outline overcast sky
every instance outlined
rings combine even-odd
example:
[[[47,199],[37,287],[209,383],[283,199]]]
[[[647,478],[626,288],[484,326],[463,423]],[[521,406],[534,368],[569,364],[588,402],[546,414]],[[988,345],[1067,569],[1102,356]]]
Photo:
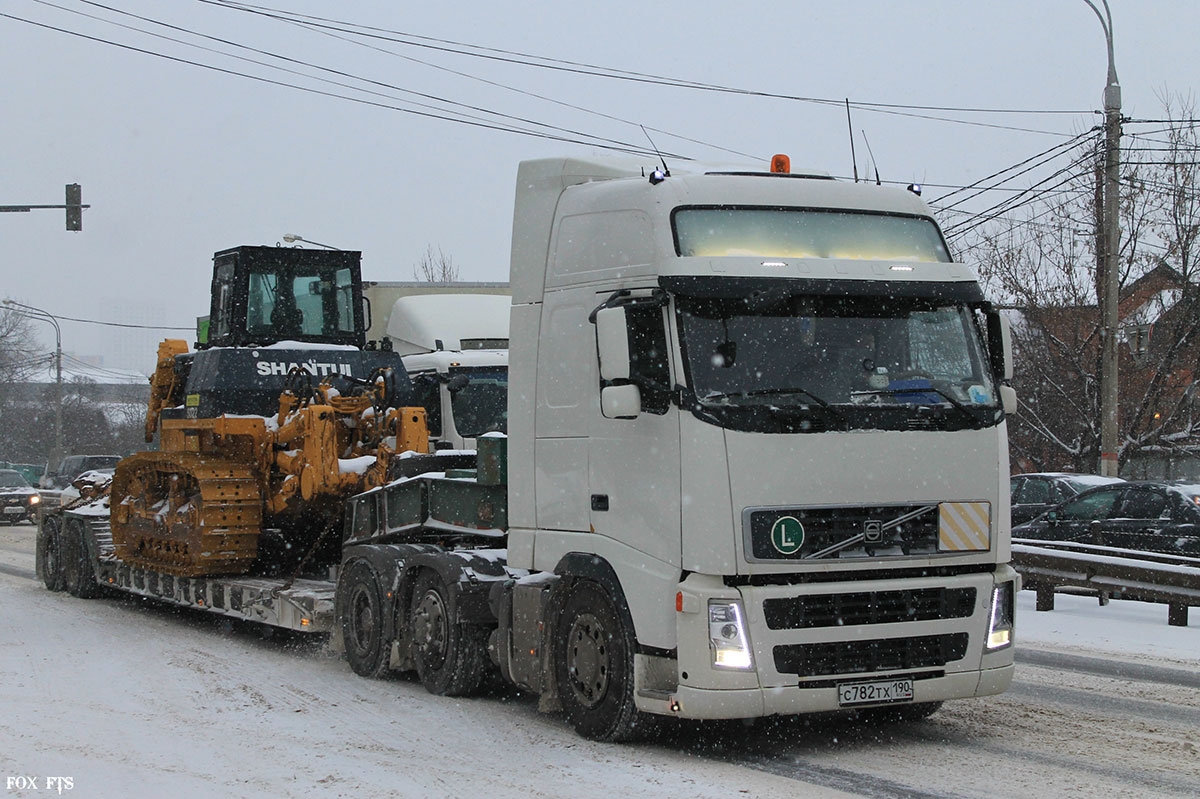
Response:
[[[845,107],[620,80],[461,54],[508,51],[626,71],[775,94],[918,106],[1084,111],[1100,108],[1107,61],[1101,25],[1083,0],[764,2],[479,2],[401,3],[378,0],[257,0],[265,6],[393,31],[370,38],[313,29],[199,0],[3,1],[0,14],[342,97],[327,96],[180,63],[0,16],[0,205],[63,203],[64,183],[83,184],[84,231],[67,233],[62,211],[0,214],[0,294],[62,315],[149,325],[188,326],[207,311],[212,252],[240,244],[275,244],[287,233],[362,253],[365,279],[412,280],[414,265],[429,245],[452,256],[465,280],[507,280],[514,175],[520,159],[602,153],[598,146],[527,136],[433,118],[467,113],[481,124],[535,129],[568,139],[647,143],[636,123],[647,126],[659,149],[706,161],[759,163],[782,151],[800,165],[849,176],[851,168]],[[883,179],[964,186],[1085,131],[1099,120],[1094,114],[907,112],[1007,127],[969,125],[854,108],[860,172],[868,170],[864,132]],[[1200,84],[1200,4],[1194,0],[1112,0],[1118,68],[1127,116],[1158,119],[1165,92],[1190,96]],[[82,356],[102,354],[108,367],[150,371],[161,332],[134,332],[64,321],[64,349]],[[298,76],[71,13],[77,12],[305,73]],[[106,10],[103,6],[177,26],[175,30]],[[982,209],[1005,195],[982,196],[972,207]],[[1012,185],[1028,185],[1050,173],[1044,170]],[[927,188],[927,200],[948,190]]]

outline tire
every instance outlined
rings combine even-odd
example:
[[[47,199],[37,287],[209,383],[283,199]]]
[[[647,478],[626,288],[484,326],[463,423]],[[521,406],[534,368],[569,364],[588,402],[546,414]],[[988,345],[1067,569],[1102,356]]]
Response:
[[[66,591],[77,598],[87,599],[96,597],[100,591],[84,540],[83,523],[77,520],[66,520],[63,525],[60,535],[63,583]]]
[[[338,606],[346,658],[355,674],[370,678],[378,678],[386,672],[390,657],[391,637],[387,630],[382,594],[374,570],[364,561],[356,560],[344,571],[338,586]]]
[[[38,559],[42,565],[42,577],[45,587],[51,591],[62,591],[64,587],[62,564],[61,535],[59,522],[56,517],[49,517],[44,520],[43,528],[38,537]]]
[[[634,740],[646,725],[646,720],[635,708],[633,695],[635,638],[609,596],[597,583],[581,581],[569,587],[555,626],[554,666],[559,698],[567,719],[581,736],[592,740],[616,742]]]
[[[409,616],[409,631],[411,639],[411,655],[421,682],[431,694],[446,696],[462,696],[477,692],[486,677],[488,628],[482,626],[456,622],[457,612],[456,598],[435,571],[427,570],[421,573],[415,584]]]

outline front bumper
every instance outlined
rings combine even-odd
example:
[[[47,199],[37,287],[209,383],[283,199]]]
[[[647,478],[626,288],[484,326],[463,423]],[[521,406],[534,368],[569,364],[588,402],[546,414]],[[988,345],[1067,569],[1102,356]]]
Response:
[[[779,687],[764,689],[719,690],[681,686],[673,693],[674,709],[666,711],[681,718],[706,719],[728,719],[753,718],[772,715],[792,715],[840,710],[836,686],[815,688]],[[1000,694],[1009,688],[1014,668],[1012,664],[998,668],[953,674],[914,681],[914,704]],[[864,676],[852,681],[876,679],[874,676]],[[664,712],[659,708],[645,707],[651,712]]]
[[[935,577],[914,577],[758,586],[727,587],[719,578],[691,575],[681,586],[680,612],[676,612],[678,681],[667,697],[642,695],[638,703],[642,710],[691,718],[740,718],[839,710],[838,684],[909,678],[913,679],[913,704],[998,694],[1007,689],[1013,674],[1013,645],[990,652],[986,647],[994,586],[1018,578],[1011,568],[1003,565],[994,571]],[[715,669],[708,643],[707,609],[709,599],[742,601],[753,658],[752,670]]]

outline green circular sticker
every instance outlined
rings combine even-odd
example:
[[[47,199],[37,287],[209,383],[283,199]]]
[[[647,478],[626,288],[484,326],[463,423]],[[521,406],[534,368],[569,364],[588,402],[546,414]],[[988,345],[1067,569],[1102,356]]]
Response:
[[[802,523],[793,516],[784,516],[777,519],[771,527],[770,536],[772,546],[780,553],[784,555],[791,555],[800,550],[804,542],[805,532]]]

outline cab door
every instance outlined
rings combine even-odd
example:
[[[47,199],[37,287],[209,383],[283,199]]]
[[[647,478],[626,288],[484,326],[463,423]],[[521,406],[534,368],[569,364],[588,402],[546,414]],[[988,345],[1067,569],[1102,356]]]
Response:
[[[588,442],[591,530],[619,541],[662,562],[677,566],[681,560],[680,509],[680,425],[678,408],[671,400],[672,373],[670,332],[666,323],[666,296],[657,290],[633,291],[630,296],[605,303],[623,310],[629,363],[628,376],[615,380],[604,380],[605,371],[599,368],[600,401],[591,414]],[[609,389],[624,389],[636,386],[638,397],[636,413],[606,405],[605,392]],[[604,357],[597,342],[598,357]]]

